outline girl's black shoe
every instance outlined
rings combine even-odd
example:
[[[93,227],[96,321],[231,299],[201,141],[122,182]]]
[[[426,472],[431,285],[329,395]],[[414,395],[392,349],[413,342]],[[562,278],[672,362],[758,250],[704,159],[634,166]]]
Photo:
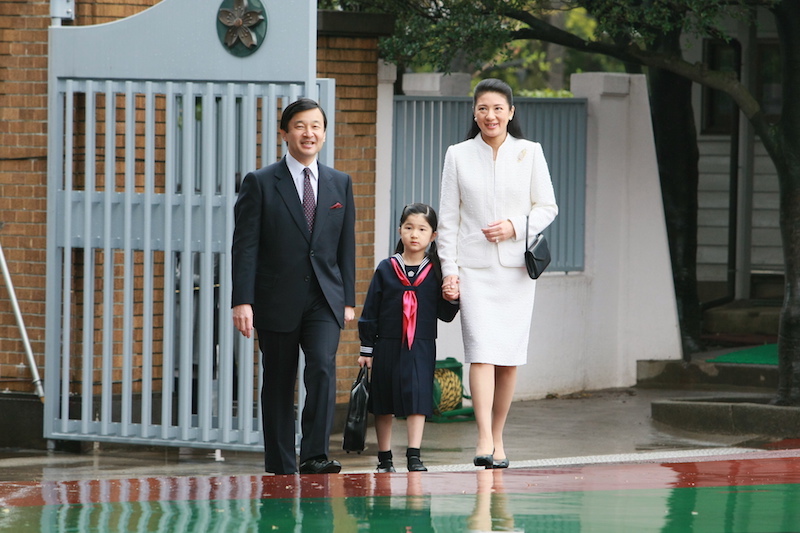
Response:
[[[396,471],[393,465],[393,458],[391,450],[387,451],[378,451],[378,459],[379,461],[376,472],[379,473],[391,473]]]
[[[409,472],[416,471],[427,471],[427,469],[424,465],[419,456],[409,456],[407,459],[407,466]]]
[[[379,462],[376,471],[378,473],[392,473],[396,471],[393,465],[393,460],[389,459]]]

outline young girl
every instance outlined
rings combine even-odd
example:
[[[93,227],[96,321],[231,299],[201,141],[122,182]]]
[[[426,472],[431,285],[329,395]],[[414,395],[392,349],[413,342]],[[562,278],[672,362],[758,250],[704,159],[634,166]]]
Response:
[[[426,416],[431,416],[433,409],[433,385],[436,355],[437,318],[451,322],[458,311],[456,287],[442,288],[441,270],[434,240],[438,223],[435,211],[429,205],[414,203],[403,208],[399,228],[400,238],[394,255],[379,264],[371,282],[359,322],[359,331],[362,347],[358,363],[372,369],[370,401],[378,440],[378,472],[394,472],[391,447],[391,437],[393,416],[406,417],[408,434],[407,465],[409,471],[427,471],[420,457],[420,448]]]

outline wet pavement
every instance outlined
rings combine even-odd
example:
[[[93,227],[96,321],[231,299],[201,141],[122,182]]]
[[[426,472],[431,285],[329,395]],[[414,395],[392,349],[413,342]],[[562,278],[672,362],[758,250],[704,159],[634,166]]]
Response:
[[[512,465],[508,470],[482,470],[471,465],[476,433],[473,422],[427,423],[421,455],[430,472],[375,474],[375,433],[370,428],[365,454],[345,454],[341,449],[341,434],[332,437],[331,456],[344,464],[342,474],[311,476],[263,476],[261,454],[169,449],[120,448],[102,445],[85,454],[0,450],[0,531],[385,531],[444,531],[751,532],[800,532],[800,452],[796,442],[748,436],[679,432],[652,421],[649,413],[653,400],[718,395],[716,390],[677,390],[632,388],[585,393],[559,398],[514,403],[507,426],[506,448]],[[405,456],[405,422],[397,420],[392,444],[397,458]],[[725,396],[749,397],[756,391],[725,391]]]

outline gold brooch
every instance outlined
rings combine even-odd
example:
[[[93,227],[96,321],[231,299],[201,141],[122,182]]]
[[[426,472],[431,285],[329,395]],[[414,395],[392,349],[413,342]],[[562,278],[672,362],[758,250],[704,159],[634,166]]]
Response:
[[[519,153],[518,158],[518,162],[520,162],[525,158],[527,151],[528,150],[524,149]]]

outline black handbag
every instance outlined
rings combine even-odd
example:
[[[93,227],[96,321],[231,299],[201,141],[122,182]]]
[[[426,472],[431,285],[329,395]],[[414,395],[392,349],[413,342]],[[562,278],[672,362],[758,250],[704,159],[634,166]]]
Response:
[[[528,245],[528,220],[526,216],[526,250],[524,254],[526,269],[531,279],[537,279],[551,262],[551,256],[548,243],[545,237],[542,233],[537,234],[532,243]]]
[[[363,365],[351,388],[348,410],[343,435],[343,448],[347,453],[354,452],[361,453],[365,448],[365,442],[367,426],[369,391],[370,386],[367,366]]]

